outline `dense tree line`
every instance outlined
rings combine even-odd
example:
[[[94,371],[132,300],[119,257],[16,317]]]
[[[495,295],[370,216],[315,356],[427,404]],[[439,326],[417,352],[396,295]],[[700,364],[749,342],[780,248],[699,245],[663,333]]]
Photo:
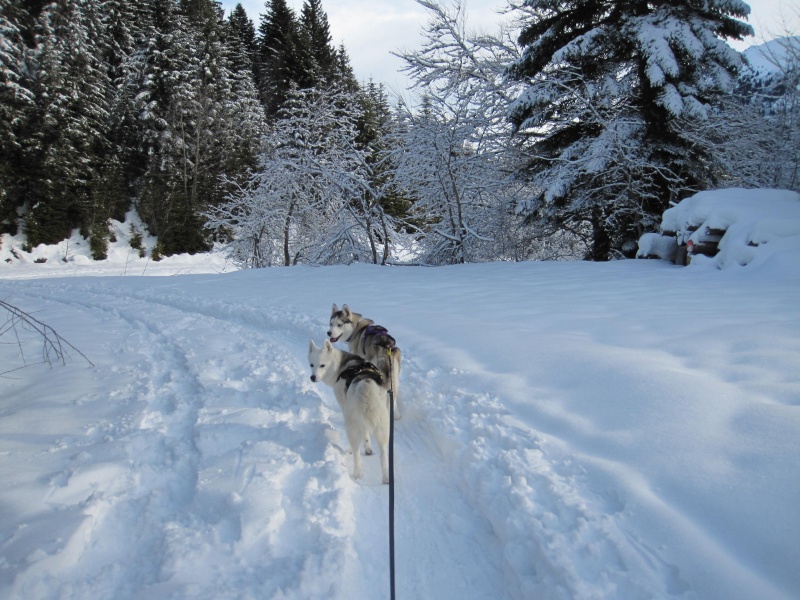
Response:
[[[356,82],[344,46],[334,47],[321,0],[305,0],[299,16],[282,0],[267,0],[257,28],[239,4],[227,18],[213,0],[0,0],[0,226],[11,233],[22,224],[30,245],[59,241],[79,227],[102,258],[109,217],[119,219],[133,205],[165,253],[205,251],[213,240],[224,243],[244,267],[360,261],[386,263],[402,255],[427,264],[575,257],[603,260],[634,255],[638,236],[657,227],[664,208],[697,191],[729,184],[798,189],[797,54],[765,88],[742,83],[743,58],[725,42],[751,35],[748,5],[739,0],[652,2],[609,0],[510,0],[509,20],[494,34],[467,32],[463,3],[417,0],[431,15],[419,49],[402,53],[413,87],[392,103],[381,84]]]
[[[0,105],[2,136],[0,143],[0,223],[4,232],[14,233],[21,224],[31,246],[61,241],[75,228],[91,239],[96,256],[102,257],[110,218],[123,219],[132,202],[151,232],[158,237],[160,253],[204,251],[210,248],[203,213],[216,205],[258,164],[265,132],[291,86],[310,87],[354,80],[344,50],[331,47],[327,20],[318,0],[308,0],[298,20],[282,0],[271,0],[258,35],[240,5],[226,20],[218,3],[211,0],[25,0],[0,0],[0,62]]]

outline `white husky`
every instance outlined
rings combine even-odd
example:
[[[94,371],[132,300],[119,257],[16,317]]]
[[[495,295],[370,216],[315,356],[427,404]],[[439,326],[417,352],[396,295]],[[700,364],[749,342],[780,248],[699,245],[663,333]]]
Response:
[[[399,420],[400,416],[397,407],[399,384],[399,377],[401,362],[401,351],[395,344],[395,340],[384,327],[375,324],[373,320],[365,318],[360,314],[352,311],[346,303],[340,311],[333,303],[327,335],[333,344],[341,339],[347,342],[349,351],[365,359],[378,367],[386,381],[391,383],[394,401],[394,418]]]
[[[382,472],[382,483],[389,483],[388,449],[390,430],[390,422],[387,390],[382,384],[381,374],[373,365],[362,358],[350,353],[337,349],[326,339],[320,349],[312,340],[309,346],[308,358],[312,371],[311,380],[315,382],[320,381],[332,387],[336,398],[342,409],[344,415],[345,427],[353,458],[353,479],[359,479],[362,475],[360,449],[361,443],[365,440],[365,449],[368,454],[372,453],[369,443],[369,434],[373,435],[379,447]]]

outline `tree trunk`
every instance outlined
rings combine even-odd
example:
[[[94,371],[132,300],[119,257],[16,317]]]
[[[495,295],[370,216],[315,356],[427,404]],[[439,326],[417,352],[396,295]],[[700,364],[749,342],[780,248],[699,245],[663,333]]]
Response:
[[[291,223],[295,206],[295,201],[291,201],[287,216],[284,223],[283,237],[284,261],[284,266],[291,266],[292,262],[289,249],[289,240]]]
[[[601,262],[609,260],[611,248],[611,240],[606,227],[606,221],[601,209],[593,209],[591,217],[591,222],[593,234],[589,260]]]

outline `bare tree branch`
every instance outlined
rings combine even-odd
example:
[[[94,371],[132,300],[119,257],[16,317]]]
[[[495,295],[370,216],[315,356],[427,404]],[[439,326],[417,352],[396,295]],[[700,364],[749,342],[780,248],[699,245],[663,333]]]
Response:
[[[39,364],[46,364],[51,367],[54,361],[66,365],[67,349],[71,349],[76,352],[92,366],[95,366],[82,352],[62,337],[50,326],[37,319],[28,313],[0,299],[0,305],[7,313],[6,321],[0,327],[0,338],[6,335],[12,336],[14,340],[10,343],[17,345],[22,365],[18,367],[0,372],[0,377],[27,367]],[[41,338],[41,360],[29,363],[25,355],[23,339],[20,335],[20,330],[30,332],[36,337]]]

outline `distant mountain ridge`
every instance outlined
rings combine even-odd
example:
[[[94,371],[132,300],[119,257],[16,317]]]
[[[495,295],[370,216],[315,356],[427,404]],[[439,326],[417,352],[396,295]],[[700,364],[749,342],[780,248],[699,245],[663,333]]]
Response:
[[[800,36],[778,38],[747,49],[743,53],[747,63],[739,77],[736,93],[751,103],[760,106],[765,116],[773,115],[777,112],[784,111],[795,102],[789,99],[795,96],[800,75]]]
[[[777,38],[747,49],[743,53],[748,63],[743,72],[743,76],[762,77],[767,77],[786,70],[792,60],[796,60],[800,53],[800,36]]]
[[[778,38],[747,49],[743,53],[747,63],[740,76],[743,89],[758,92],[775,92],[774,88],[776,84],[781,85],[789,72],[797,71],[800,60],[800,36]]]

